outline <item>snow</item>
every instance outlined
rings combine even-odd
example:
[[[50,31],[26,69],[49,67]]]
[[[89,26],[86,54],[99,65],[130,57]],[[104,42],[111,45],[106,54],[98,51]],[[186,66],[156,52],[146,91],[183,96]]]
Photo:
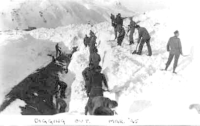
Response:
[[[156,118],[162,120],[167,117],[169,120],[174,118],[183,119],[187,119],[193,121],[199,117],[198,113],[194,110],[190,110],[189,107],[192,104],[200,104],[199,97],[200,96],[198,79],[199,61],[199,42],[197,42],[199,21],[196,17],[199,11],[195,11],[197,5],[193,4],[194,8],[187,10],[182,5],[177,11],[173,8],[169,9],[157,10],[147,12],[136,16],[133,19],[137,21],[141,21],[140,25],[147,28],[151,35],[151,43],[153,54],[151,57],[146,56],[147,52],[147,48],[144,44],[143,56],[133,55],[130,53],[135,50],[136,44],[130,47],[128,41],[128,37],[125,37],[122,47],[116,46],[116,42],[109,41],[115,38],[114,37],[113,29],[109,22],[104,22],[96,24],[92,27],[88,25],[81,24],[77,25],[70,25],[63,27],[58,27],[54,29],[41,28],[28,32],[19,32],[14,30],[9,32],[4,32],[1,34],[0,53],[1,61],[0,66],[1,76],[1,94],[0,103],[7,92],[22,79],[36,69],[50,62],[51,59],[45,55],[54,51],[54,42],[59,42],[63,43],[63,47],[66,46],[66,52],[74,46],[79,45],[79,51],[74,54],[71,62],[69,65],[70,75],[61,75],[61,78],[68,82],[71,88],[66,92],[71,95],[68,99],[69,103],[69,112],[61,114],[59,115],[83,115],[85,106],[87,99],[85,92],[83,89],[84,83],[81,73],[84,68],[88,66],[89,55],[88,48],[85,48],[83,44],[83,38],[91,29],[96,33],[99,53],[102,59],[105,59],[100,63],[103,69],[102,72],[106,75],[111,92],[106,92],[103,94],[113,100],[117,100],[119,105],[116,110],[119,115],[129,115],[143,119],[148,118]],[[167,62],[168,54],[166,50],[166,45],[175,30],[179,30],[184,54],[190,56],[184,57],[180,56],[179,63],[177,70],[178,75],[172,74],[173,62],[167,72],[159,70],[165,67],[165,63]],[[9,106],[3,113],[19,113],[19,109]],[[16,101],[11,104],[24,106],[23,105],[22,101]],[[134,35],[134,39],[137,39],[137,31]],[[125,26],[126,26],[129,21],[125,21]],[[31,51],[33,49],[36,51]]]
[[[87,0],[21,0],[19,1],[15,0],[12,0],[8,1],[2,2],[6,7],[7,8],[3,7],[0,9],[0,30],[3,31],[13,29],[26,29],[29,27],[43,28],[41,27],[50,28],[55,28],[61,26],[65,26],[71,24],[86,24],[90,21],[93,25],[94,24],[110,20],[110,14],[113,13],[117,14],[116,13],[120,12],[125,15],[128,16],[133,15],[133,11],[128,11],[126,8],[121,5],[120,6],[116,6],[114,1],[108,2],[102,2],[102,0],[97,0],[92,2]]]

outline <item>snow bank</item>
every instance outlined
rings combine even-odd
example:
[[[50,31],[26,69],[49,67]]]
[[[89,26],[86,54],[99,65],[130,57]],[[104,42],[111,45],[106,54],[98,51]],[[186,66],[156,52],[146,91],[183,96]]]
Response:
[[[197,74],[193,73],[199,69],[199,63],[197,54],[199,53],[197,44],[194,37],[198,32],[194,32],[194,34],[187,31],[193,28],[185,24],[190,20],[183,16],[177,16],[177,14],[181,15],[179,11],[169,10],[157,10],[134,17],[134,20],[142,22],[138,23],[143,27],[147,28],[151,35],[151,43],[153,54],[151,57],[146,56],[147,52],[146,45],[144,47],[142,56],[132,55],[131,53],[135,48],[136,44],[130,47],[128,44],[128,37],[125,37],[122,47],[116,46],[116,42],[109,41],[114,38],[113,29],[109,22],[97,24],[92,27],[88,25],[71,25],[64,27],[59,27],[55,29],[49,29],[43,28],[23,33],[29,35],[38,40],[43,41],[63,42],[70,50],[74,45],[79,45],[79,51],[75,53],[69,66],[69,70],[76,75],[75,81],[69,81],[72,83],[71,88],[71,100],[69,106],[69,112],[65,114],[79,115],[84,113],[84,109],[87,99],[85,92],[83,89],[84,83],[81,73],[84,68],[88,66],[89,55],[88,48],[85,48],[83,44],[83,38],[85,34],[88,34],[91,29],[97,34],[97,42],[99,53],[102,58],[101,64],[103,69],[102,72],[106,75],[111,92],[105,92],[105,96],[118,101],[119,105],[116,112],[120,115],[126,115],[130,114],[134,116],[138,116],[142,115],[141,118],[149,117],[153,115],[159,119],[167,117],[171,118],[184,116],[189,118],[198,116],[197,114],[189,109],[190,104],[199,103],[198,79]],[[191,55],[187,57],[180,57],[179,64],[177,69],[178,75],[174,75],[171,73],[172,69],[172,64],[169,68],[169,72],[160,71],[161,68],[164,68],[169,54],[166,51],[166,46],[168,39],[172,36],[175,30],[179,30],[183,48],[183,53]],[[24,68],[39,67],[35,64],[31,64],[31,66],[23,66]],[[42,64],[38,58],[34,63]],[[196,19],[190,26],[196,26]],[[43,57],[43,62],[51,60]],[[137,31],[133,36],[137,40]],[[32,56],[29,52],[26,57]],[[40,45],[44,50],[46,46]],[[29,70],[23,70],[28,74]],[[33,61],[28,60],[26,64]],[[55,48],[52,45],[50,50]],[[16,50],[19,54],[21,50]],[[37,54],[35,51],[33,55]],[[6,53],[2,53],[4,56]]]
[[[5,7],[1,8],[0,15],[0,30],[17,29],[26,29],[29,27],[43,28],[41,27],[50,28],[55,28],[61,26],[65,26],[71,24],[86,24],[90,22],[90,24],[94,24],[110,20],[110,13],[119,13],[119,12],[125,15],[133,15],[133,12],[130,11],[121,5],[116,5],[115,2],[107,2],[105,3],[98,0],[93,2],[82,0],[47,0],[21,0],[19,1],[14,0],[10,1],[7,1],[1,5],[7,5],[5,9]]]

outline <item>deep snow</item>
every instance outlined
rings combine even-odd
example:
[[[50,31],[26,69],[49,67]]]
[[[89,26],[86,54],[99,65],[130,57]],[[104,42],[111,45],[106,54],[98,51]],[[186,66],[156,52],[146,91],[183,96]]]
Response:
[[[42,66],[51,60],[45,56],[49,51],[53,51],[54,49],[52,42],[63,42],[65,46],[71,49],[74,45],[79,45],[79,51],[75,53],[69,66],[69,70],[74,73],[75,80],[70,81],[71,89],[71,99],[68,113],[60,114],[60,116],[68,114],[77,115],[83,114],[84,110],[84,105],[87,101],[85,91],[83,91],[83,79],[81,73],[84,68],[88,66],[89,54],[88,49],[83,46],[83,38],[85,34],[88,34],[90,29],[94,30],[97,36],[97,43],[100,43],[98,47],[99,53],[104,62],[101,62],[103,69],[103,73],[107,76],[109,87],[112,91],[111,93],[106,92],[105,96],[118,101],[119,105],[116,110],[119,115],[134,115],[135,117],[146,118],[153,118],[162,119],[166,118],[172,119],[176,117],[191,120],[199,118],[199,114],[194,110],[190,110],[189,107],[192,104],[200,104],[199,97],[200,96],[198,79],[199,61],[199,42],[197,42],[198,32],[197,28],[199,25],[198,21],[196,8],[192,8],[189,10],[185,10],[184,6],[180,6],[179,11],[173,8],[169,9],[151,11],[134,17],[135,21],[141,21],[140,25],[146,27],[152,36],[151,43],[153,53],[152,57],[146,57],[147,51],[146,45],[144,47],[142,56],[132,55],[131,53],[135,48],[136,44],[129,48],[128,41],[128,37],[125,37],[122,47],[116,47],[116,42],[108,41],[113,39],[114,37],[113,29],[109,22],[105,22],[97,24],[92,27],[88,25],[71,25],[52,29],[40,28],[30,32],[14,31],[1,33],[1,45],[0,49],[1,65],[0,69],[4,69],[0,80],[3,88],[0,89],[1,96],[3,96],[7,93],[9,89],[31,72],[41,66]],[[183,53],[191,55],[187,57],[180,57],[179,64],[177,69],[178,75],[172,74],[172,63],[167,72],[159,70],[164,67],[168,57],[166,46],[169,37],[173,36],[173,32],[178,29],[180,32],[180,37],[183,48]],[[23,105],[23,102],[18,100],[3,112],[9,114],[19,114],[19,109],[16,109],[16,106]],[[133,37],[137,40],[137,31]],[[24,47],[24,43],[28,43],[25,49]],[[129,21],[124,22],[126,27]],[[186,12],[192,14],[186,16]],[[32,49],[36,50],[33,52],[30,50]],[[23,67],[19,65],[23,63]]]
[[[10,0],[6,1],[2,1],[2,5],[5,5],[0,8],[0,30],[5,31],[3,30],[16,29],[25,29],[29,27],[27,26],[39,28],[43,27],[48,28],[55,28],[59,26],[65,26],[71,24],[88,24],[86,23],[94,24],[106,21],[108,21],[111,13],[116,13],[120,12],[124,15],[128,16],[133,15],[133,12],[127,9],[121,5],[116,4],[118,0],[116,0],[112,2],[102,2],[99,0],[94,1],[82,0],[19,0]]]

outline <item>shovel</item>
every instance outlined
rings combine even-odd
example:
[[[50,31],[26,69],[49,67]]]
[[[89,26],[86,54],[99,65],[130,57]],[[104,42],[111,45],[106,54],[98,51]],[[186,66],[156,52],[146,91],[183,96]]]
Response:
[[[137,50],[139,43],[137,43],[136,48],[133,52],[132,54],[136,54],[137,52]]]

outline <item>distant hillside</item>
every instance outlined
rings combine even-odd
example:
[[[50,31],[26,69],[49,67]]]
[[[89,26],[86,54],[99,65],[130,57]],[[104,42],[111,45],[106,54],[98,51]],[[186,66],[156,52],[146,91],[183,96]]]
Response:
[[[109,3],[105,2],[101,2],[98,0],[93,1],[81,0],[23,0],[19,1],[15,0],[10,0],[7,4],[8,8],[4,9],[1,9],[0,16],[0,30],[17,29],[26,29],[29,27],[34,27],[38,28],[42,27],[49,28],[55,28],[59,26],[64,26],[70,24],[84,24],[89,23],[89,22],[93,24],[103,22],[109,20],[110,20],[109,17],[111,13],[112,13],[116,14],[120,12],[121,13],[125,16],[133,15],[133,12],[130,11],[121,5],[121,3],[116,1],[116,2]]]

